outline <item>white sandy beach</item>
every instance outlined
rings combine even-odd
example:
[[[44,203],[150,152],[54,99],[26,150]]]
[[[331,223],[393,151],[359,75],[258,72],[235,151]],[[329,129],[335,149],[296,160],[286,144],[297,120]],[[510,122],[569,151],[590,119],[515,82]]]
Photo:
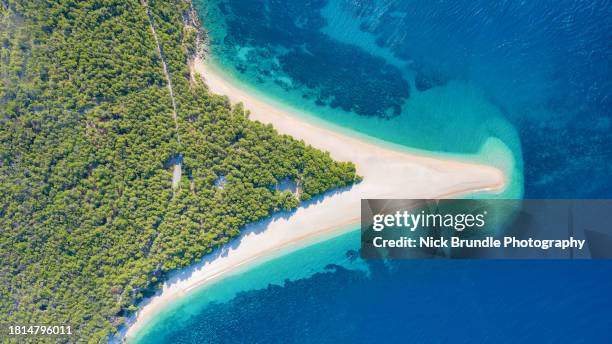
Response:
[[[360,215],[360,199],[365,198],[440,198],[478,191],[501,191],[505,184],[505,177],[502,171],[494,167],[412,154],[391,149],[308,122],[289,110],[271,102],[255,97],[212,67],[201,61],[195,61],[191,68],[200,73],[213,93],[227,95],[232,103],[242,102],[251,113],[250,118],[265,123],[271,123],[278,132],[300,139],[320,150],[328,151],[334,159],[341,161],[352,161],[356,165],[357,173],[363,177],[362,182],[346,190],[335,192],[299,208],[288,216],[276,216],[269,220],[249,226],[238,240],[203,260],[200,264],[173,274],[158,295],[148,300],[137,314],[134,322],[127,329],[126,338],[130,338],[150,320],[170,301],[197,287],[235,271],[240,267],[292,245],[358,224]]]

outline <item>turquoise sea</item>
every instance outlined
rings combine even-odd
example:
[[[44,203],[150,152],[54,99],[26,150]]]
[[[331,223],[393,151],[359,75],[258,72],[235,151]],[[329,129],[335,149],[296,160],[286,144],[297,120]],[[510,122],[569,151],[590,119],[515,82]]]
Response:
[[[513,179],[505,197],[548,198],[611,198],[612,192],[612,19],[611,1],[425,0],[193,0],[211,40],[211,58],[217,68],[255,92],[296,109],[311,120],[411,150],[493,164],[503,168]],[[188,295],[166,309],[139,334],[138,343],[168,343],[507,342],[608,342],[612,307],[612,264],[604,261],[427,261],[371,262],[358,259],[359,234],[356,230],[290,251],[264,262],[257,262],[239,272]]]

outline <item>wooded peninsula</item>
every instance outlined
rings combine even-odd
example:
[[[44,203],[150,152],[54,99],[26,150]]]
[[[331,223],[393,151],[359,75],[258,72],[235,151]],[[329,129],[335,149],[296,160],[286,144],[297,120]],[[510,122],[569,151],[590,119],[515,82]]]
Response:
[[[139,301],[155,292],[170,271],[190,265],[239,234],[242,227],[277,212],[295,209],[301,202],[332,189],[358,182],[353,163],[333,161],[327,154],[277,132],[271,126],[248,120],[248,113],[240,106],[231,106],[227,98],[210,94],[201,79],[189,72],[188,61],[199,52],[202,35],[189,1],[129,0],[0,0],[0,323],[71,326],[74,335],[69,341],[105,342],[137,307]],[[288,181],[298,186],[298,193],[278,186]],[[180,175],[173,187],[173,171],[180,163]]]

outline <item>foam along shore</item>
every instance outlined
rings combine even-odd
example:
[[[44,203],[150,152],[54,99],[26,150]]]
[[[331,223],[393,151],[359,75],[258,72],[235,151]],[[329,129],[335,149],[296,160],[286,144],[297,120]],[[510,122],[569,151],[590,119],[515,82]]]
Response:
[[[272,124],[278,132],[303,140],[314,147],[330,153],[333,158],[339,161],[351,161],[356,164],[357,173],[363,177],[362,182],[349,188],[335,191],[299,207],[296,211],[248,226],[240,237],[214,254],[206,257],[201,263],[173,274],[164,284],[162,291],[146,302],[128,327],[125,334],[128,339],[132,337],[162,309],[167,303],[196,288],[238,270],[245,265],[271,255],[286,247],[349,228],[353,228],[359,223],[360,211],[360,199],[365,198],[440,198],[479,191],[501,191],[506,183],[503,172],[495,167],[412,154],[389,148],[309,122],[287,108],[253,95],[240,85],[226,76],[212,65],[200,60],[192,62],[192,72],[198,72],[203,77],[211,92],[228,96],[232,103],[242,102],[250,112],[250,119]]]

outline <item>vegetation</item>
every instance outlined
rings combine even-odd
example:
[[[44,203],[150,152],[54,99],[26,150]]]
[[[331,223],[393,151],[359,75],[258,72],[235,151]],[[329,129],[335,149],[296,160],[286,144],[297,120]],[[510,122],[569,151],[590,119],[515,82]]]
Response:
[[[358,181],[353,164],[334,162],[328,155],[285,135],[279,135],[272,127],[248,120],[248,115],[240,106],[231,107],[226,97],[211,95],[199,78],[191,78],[187,62],[196,51],[196,33],[183,22],[189,15],[189,4],[186,0],[148,1],[149,13],[141,0],[0,0],[0,287],[0,323],[71,325],[75,334],[69,341],[104,342],[136,308],[138,301],[154,292],[169,271],[188,265],[238,234],[241,227],[278,211],[294,208],[300,202],[294,194],[274,188],[281,180],[291,180],[301,185],[301,200]],[[162,56],[167,65],[176,101],[176,126],[172,114],[173,107],[162,66]],[[172,163],[182,159],[182,177],[178,187],[172,190]],[[150,25],[152,19],[163,53],[160,57]],[[216,182],[221,178],[225,181],[222,188]]]

